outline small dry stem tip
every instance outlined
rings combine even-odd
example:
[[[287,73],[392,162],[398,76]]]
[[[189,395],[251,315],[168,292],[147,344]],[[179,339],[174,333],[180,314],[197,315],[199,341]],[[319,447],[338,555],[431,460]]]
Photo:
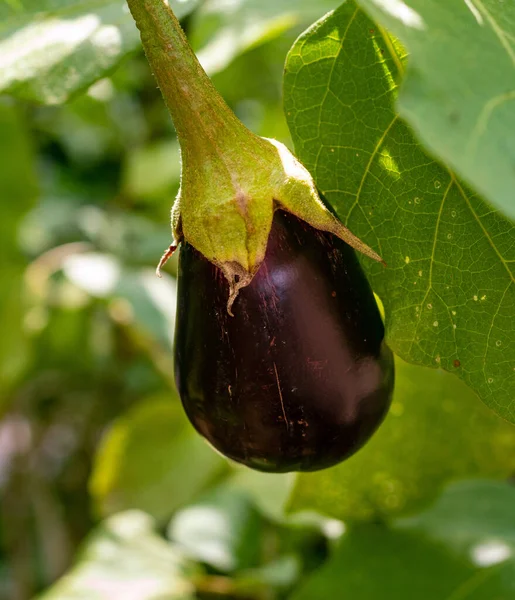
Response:
[[[253,276],[245,270],[242,266],[235,262],[227,262],[219,265],[229,284],[229,297],[227,303],[227,311],[230,316],[234,316],[232,311],[232,307],[241,289],[247,286],[252,281]]]
[[[171,257],[178,247],[176,243],[172,243],[165,251],[162,256],[160,260],[156,269],[156,275],[160,278],[162,277],[161,272],[162,268]]]
[[[245,287],[246,283],[241,284],[236,282],[230,283],[230,288],[229,297],[227,303],[227,311],[229,316],[233,317],[234,315],[232,311],[232,307],[239,293],[239,290],[243,287]]]

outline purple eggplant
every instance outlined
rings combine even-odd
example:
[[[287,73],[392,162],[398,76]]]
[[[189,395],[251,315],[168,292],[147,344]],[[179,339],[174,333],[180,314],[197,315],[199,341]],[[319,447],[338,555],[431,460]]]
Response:
[[[316,229],[291,214],[276,210],[264,261],[249,285],[241,289],[229,315],[227,310],[228,284],[220,269],[206,259],[188,243],[183,242],[180,252],[178,302],[175,347],[175,377],[182,403],[193,426],[220,452],[231,459],[255,469],[269,472],[312,471],[332,466],[352,455],[369,439],[385,417],[391,401],[394,379],[393,356],[384,339],[384,328],[374,296],[353,249],[334,235]]]

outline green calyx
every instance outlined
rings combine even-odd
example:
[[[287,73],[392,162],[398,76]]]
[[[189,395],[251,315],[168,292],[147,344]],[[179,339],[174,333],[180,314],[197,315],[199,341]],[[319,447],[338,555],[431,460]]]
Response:
[[[143,46],[173,119],[181,147],[182,170],[180,190],[172,209],[172,228],[175,240],[171,250],[185,240],[222,270],[229,283],[228,312],[241,288],[249,284],[264,258],[274,211],[279,208],[289,211],[318,229],[331,232],[371,258],[381,261],[379,256],[350,232],[322,203],[311,176],[282,143],[254,135],[240,122],[218,93],[198,62],[177,20],[164,0],[128,0],[128,4],[141,34]]]

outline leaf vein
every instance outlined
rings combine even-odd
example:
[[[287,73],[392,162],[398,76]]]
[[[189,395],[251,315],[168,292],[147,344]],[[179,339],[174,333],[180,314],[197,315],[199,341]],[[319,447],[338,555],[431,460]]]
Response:
[[[484,5],[482,0],[470,0],[472,4],[475,2],[477,6],[482,13],[488,21],[492,29],[503,47],[510,58],[515,68],[515,51],[510,45],[507,40],[506,34]]]

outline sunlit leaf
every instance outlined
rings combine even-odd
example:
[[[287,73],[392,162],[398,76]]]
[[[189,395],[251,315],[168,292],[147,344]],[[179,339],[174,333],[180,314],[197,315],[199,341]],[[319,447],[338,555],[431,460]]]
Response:
[[[140,271],[130,270],[124,272],[115,290],[116,296],[122,298],[128,302],[133,315],[133,321],[137,327],[141,328],[159,342],[163,344],[165,349],[170,352],[172,348],[176,305],[176,280],[165,273],[161,279],[157,278],[154,269],[144,269]]]
[[[171,521],[168,531],[170,539],[186,552],[189,556],[225,572],[230,572],[240,569],[255,566],[259,563],[264,540],[264,520],[246,494],[227,488],[221,488],[212,492],[199,501],[191,504],[178,512]]]
[[[388,268],[363,260],[374,289],[385,303],[387,340],[395,352],[411,362],[450,370],[468,383],[490,407],[503,417],[515,421],[515,286],[512,266],[515,260],[515,228],[511,223],[458,181],[451,172],[428,157],[393,109],[398,80],[402,78],[404,67],[403,50],[350,1],[321,21],[298,40],[287,58],[285,81],[285,107],[297,153],[313,174],[318,186],[345,224],[382,255]]]
[[[466,0],[455,2],[444,0],[407,0],[403,3],[389,0],[359,0],[360,4],[379,22],[400,38],[410,53],[409,65],[399,98],[398,107],[400,114],[409,121],[422,141],[433,152],[451,165],[467,180],[508,215],[515,219],[515,201],[513,194],[515,183],[515,138],[507,132],[515,131],[515,4],[509,1],[495,0]]]
[[[46,593],[42,596],[40,600],[113,600],[117,598],[128,600],[191,600],[195,598],[194,587],[190,580],[191,575],[195,573],[195,566],[163,539],[156,534],[153,519],[140,511],[128,511],[109,518],[94,530],[84,544],[76,565]]]
[[[29,0],[23,2],[0,6],[0,92],[6,92],[21,98],[45,104],[59,104],[66,101],[72,94],[86,88],[115,68],[127,54],[139,48],[140,38],[126,3],[118,0],[66,0],[62,3],[51,0]],[[183,1],[171,0],[171,5],[179,18],[185,16],[196,5],[196,0]]]

